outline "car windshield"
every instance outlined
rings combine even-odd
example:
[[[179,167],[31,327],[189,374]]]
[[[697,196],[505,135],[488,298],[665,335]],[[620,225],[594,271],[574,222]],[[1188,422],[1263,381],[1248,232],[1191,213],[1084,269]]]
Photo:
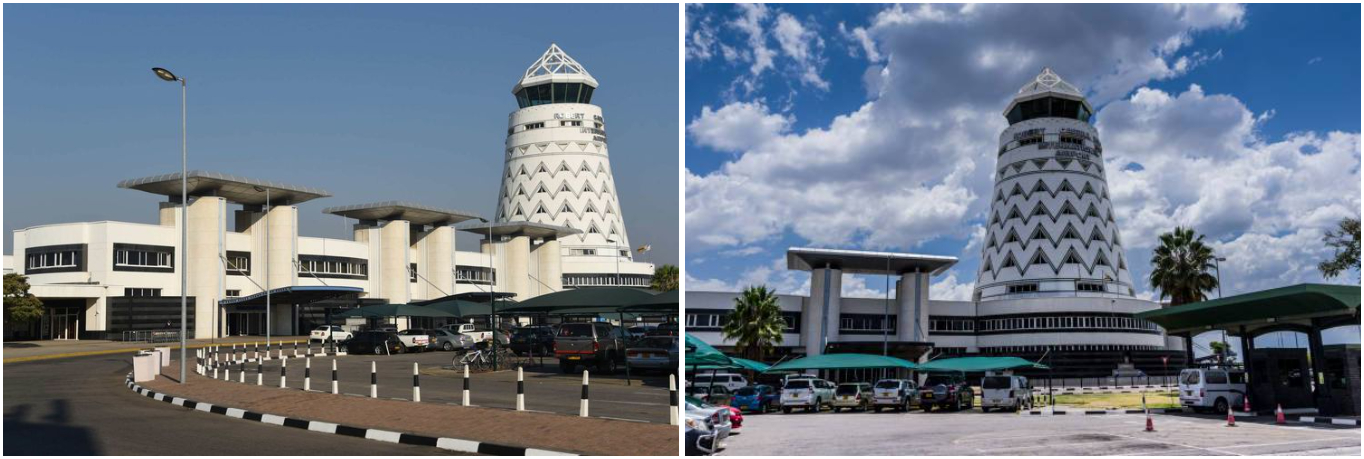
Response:
[[[593,324],[588,324],[578,323],[576,324],[566,324],[562,325],[557,336],[564,337],[593,337]]]
[[[674,339],[665,337],[655,337],[653,338],[646,338],[641,343],[642,347],[666,349],[676,349],[676,342]]]
[[[744,387],[735,392],[735,395],[744,396],[750,396],[755,395],[757,391],[754,387],[750,386],[748,387]]]
[[[856,395],[859,391],[859,386],[854,384],[845,384],[837,387],[836,392],[837,395]]]
[[[930,376],[925,380],[924,387],[930,387],[935,386],[940,384],[947,385],[951,385],[954,383],[953,378],[946,376]]]
[[[1194,385],[1199,384],[1201,379],[1199,371],[1186,371],[1181,377],[1181,383],[1189,385]]]
[[[879,389],[898,389],[900,386],[900,382],[896,380],[883,380],[876,383],[875,387]]]
[[[1011,378],[1004,376],[991,376],[983,378],[982,387],[985,389],[1009,389],[1011,386]]]
[[[785,389],[808,389],[812,386],[810,380],[794,380],[786,382]]]

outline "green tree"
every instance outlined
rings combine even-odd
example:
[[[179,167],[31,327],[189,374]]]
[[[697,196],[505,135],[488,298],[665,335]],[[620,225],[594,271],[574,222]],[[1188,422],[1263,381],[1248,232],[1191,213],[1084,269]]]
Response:
[[[727,317],[727,323],[721,328],[725,339],[734,341],[736,347],[745,358],[761,361],[766,353],[782,342],[782,331],[786,324],[782,317],[775,292],[764,285],[747,287],[735,300],[735,308]]]
[[[669,264],[665,264],[656,268],[651,281],[651,289],[662,291],[676,291],[679,287],[679,271],[677,266]]]
[[[1196,234],[1192,228],[1177,227],[1171,232],[1159,235],[1160,245],[1154,249],[1151,261],[1152,271],[1149,277],[1151,287],[1159,290],[1161,299],[1169,298],[1172,306],[1201,301],[1207,298],[1205,293],[1218,288],[1218,280],[1211,272],[1214,268],[1214,255],[1211,248],[1203,243],[1204,236]]]
[[[4,274],[4,295],[3,299],[6,322],[21,323],[28,323],[40,318],[44,314],[43,304],[39,299],[29,293],[29,286],[26,276],[13,273]]]
[[[1352,269],[1359,273],[1360,269],[1360,218],[1345,218],[1339,222],[1339,231],[1327,231],[1323,237],[1324,242],[1336,252],[1332,259],[1319,263],[1319,269],[1326,278],[1334,278],[1344,271]]]

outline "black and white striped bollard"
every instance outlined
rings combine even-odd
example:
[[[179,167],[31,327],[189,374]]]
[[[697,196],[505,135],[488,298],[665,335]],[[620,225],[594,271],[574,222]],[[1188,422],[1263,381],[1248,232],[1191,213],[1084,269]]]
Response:
[[[214,351],[210,355],[210,365],[212,369],[212,378],[216,380],[219,376],[219,372],[218,349],[215,347]]]
[[[287,360],[282,360],[281,364],[280,383],[279,388],[286,388],[287,386],[286,382],[287,370]]]
[[[245,384],[245,366],[246,360],[242,360],[239,364],[239,383]]]
[[[464,367],[463,378],[462,406],[470,406],[470,388],[469,369],[467,363]]]
[[[415,361],[413,364],[413,402],[420,402],[421,400],[419,377],[419,370],[418,365]]]
[[[253,342],[253,357],[256,359],[260,359],[259,344],[258,342]]]
[[[310,391],[310,357],[305,360],[305,372],[304,391]]]
[[[670,425],[678,425],[678,396],[676,388],[676,375],[670,375],[669,378],[670,413]]]
[[[263,386],[263,361],[257,359],[257,386]]]
[[[517,381],[516,411],[525,411],[524,398],[524,385],[522,367],[518,366]]]
[[[332,373],[331,390],[332,394],[339,394],[338,386],[337,369],[337,364],[335,358],[332,361]]]
[[[293,343],[293,355],[295,358],[299,357],[298,345],[298,341],[296,339]]]
[[[580,417],[589,417],[589,372],[585,369],[583,373],[580,406]]]
[[[377,363],[374,361],[372,361],[371,376],[371,389],[370,394],[371,398],[377,398]]]

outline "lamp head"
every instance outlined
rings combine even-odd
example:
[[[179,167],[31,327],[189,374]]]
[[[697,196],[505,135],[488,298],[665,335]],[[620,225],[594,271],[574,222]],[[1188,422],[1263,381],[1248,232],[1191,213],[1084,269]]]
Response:
[[[152,70],[158,77],[166,81],[170,81],[171,82],[180,80],[173,73],[166,69],[158,67],[154,67]]]

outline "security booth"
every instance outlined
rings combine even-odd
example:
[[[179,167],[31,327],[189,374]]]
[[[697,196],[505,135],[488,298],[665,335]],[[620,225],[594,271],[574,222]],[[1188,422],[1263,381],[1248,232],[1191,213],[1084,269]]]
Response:
[[[1248,378],[1248,388],[1252,409],[1259,412],[1271,411],[1277,408],[1314,408],[1324,415],[1358,414],[1359,352],[1349,353],[1347,348],[1330,353],[1322,342],[1322,331],[1336,327],[1360,324],[1360,286],[1318,284],[1300,284],[1138,313],[1136,317],[1161,325],[1172,336],[1183,336],[1187,340],[1186,359],[1192,363],[1192,336],[1217,329],[1242,340],[1242,359]],[[1298,332],[1307,335],[1307,348],[1256,348],[1255,337],[1279,331]],[[1353,394],[1346,393],[1349,387],[1357,388]]]

